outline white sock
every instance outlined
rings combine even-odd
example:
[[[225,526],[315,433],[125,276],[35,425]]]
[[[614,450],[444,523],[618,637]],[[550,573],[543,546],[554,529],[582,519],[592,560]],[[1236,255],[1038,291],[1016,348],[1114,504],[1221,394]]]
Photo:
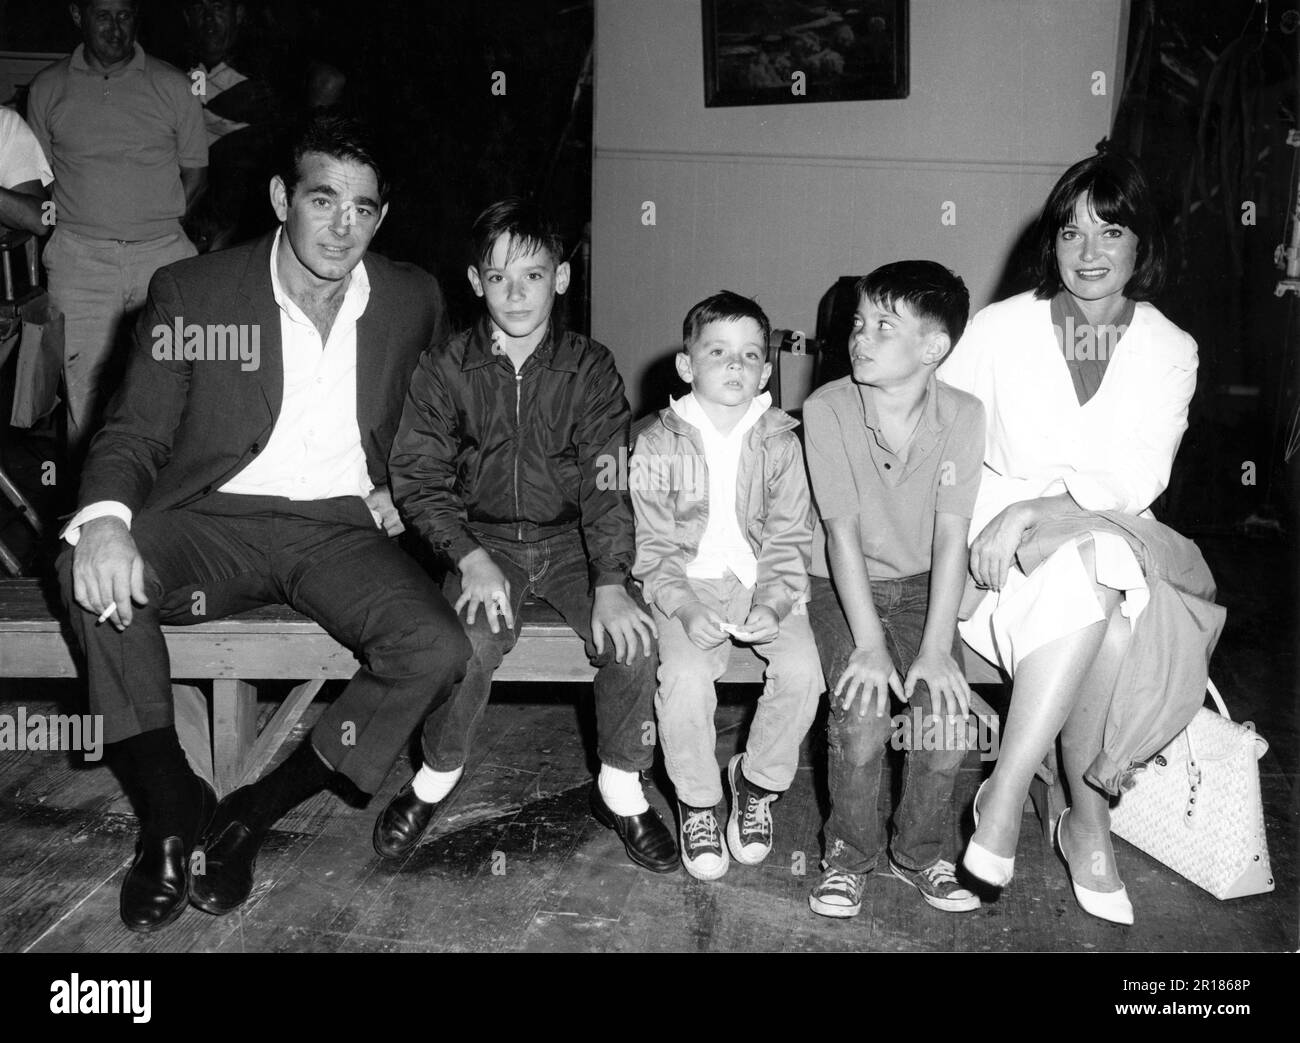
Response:
[[[464,770],[463,766],[448,772],[435,771],[426,764],[422,766],[412,781],[412,785],[415,795],[422,801],[429,803],[438,803],[448,795],[463,775]]]
[[[597,782],[600,794],[608,807],[614,814],[623,817],[638,815],[647,811],[650,807],[643,793],[639,772],[622,770],[602,763]]]

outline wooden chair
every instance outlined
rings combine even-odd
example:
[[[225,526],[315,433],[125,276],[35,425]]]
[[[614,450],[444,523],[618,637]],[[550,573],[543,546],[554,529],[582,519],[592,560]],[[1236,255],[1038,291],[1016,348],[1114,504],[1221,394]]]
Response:
[[[5,331],[0,334],[0,368],[7,360],[8,356],[21,342],[24,306],[38,299],[43,293],[39,278],[38,242],[36,237],[25,231],[0,229],[0,326]],[[39,516],[4,469],[0,459],[0,532],[15,519],[23,520],[39,536],[43,531]],[[4,541],[0,539],[0,566],[15,576],[21,574],[21,564],[16,554]]]

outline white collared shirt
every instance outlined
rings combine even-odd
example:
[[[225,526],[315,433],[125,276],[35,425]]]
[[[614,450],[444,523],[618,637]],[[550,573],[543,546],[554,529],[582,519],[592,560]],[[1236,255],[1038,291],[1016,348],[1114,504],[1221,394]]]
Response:
[[[324,346],[314,325],[281,288],[276,267],[282,229],[277,231],[270,258],[270,274],[274,297],[280,310],[283,378],[282,406],[264,451],[220,488],[221,493],[279,496],[300,501],[350,495],[364,497],[373,490],[360,438],[356,404],[356,323],[368,303],[370,287],[363,260],[352,272],[341,307]],[[83,524],[102,516],[118,517],[130,528],[134,513],[119,501],[99,501],[88,505],[70,519],[60,536],[75,547]]]
[[[365,496],[372,490],[357,421],[356,374],[357,322],[368,304],[370,285],[363,260],[353,269],[338,313],[324,344],[314,324],[281,287],[276,266],[283,230],[277,231],[270,258],[270,273],[274,297],[279,307],[283,373],[283,392],[280,412],[264,450],[222,487],[221,493],[275,496],[296,500],[313,500],[341,496]]]
[[[763,393],[753,400],[748,411],[728,434],[720,433],[691,393],[670,402],[674,412],[700,432],[708,475],[708,512],[706,526],[696,557],[686,565],[686,576],[693,578],[720,579],[730,570],[745,587],[753,587],[757,579],[757,560],[737,516],[737,483],[739,462],[746,435],[771,405],[771,394]]]

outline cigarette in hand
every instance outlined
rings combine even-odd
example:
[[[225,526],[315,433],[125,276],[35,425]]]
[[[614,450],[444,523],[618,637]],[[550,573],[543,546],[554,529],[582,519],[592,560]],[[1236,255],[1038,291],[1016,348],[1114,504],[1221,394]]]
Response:
[[[110,602],[96,620],[97,625],[105,622],[117,609],[116,600]]]

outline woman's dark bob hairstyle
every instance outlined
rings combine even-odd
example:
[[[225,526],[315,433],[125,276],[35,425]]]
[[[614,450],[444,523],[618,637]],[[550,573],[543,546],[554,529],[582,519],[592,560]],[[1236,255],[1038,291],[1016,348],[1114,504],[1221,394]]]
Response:
[[[1121,154],[1104,150],[1069,167],[1052,189],[1040,218],[1037,230],[1037,299],[1051,298],[1063,288],[1056,256],[1056,238],[1061,229],[1073,221],[1076,201],[1083,197],[1099,219],[1124,226],[1137,236],[1138,244],[1134,272],[1123,291],[1127,298],[1137,301],[1149,300],[1161,292],[1166,274],[1166,251],[1165,240],[1147,181],[1136,163]]]

